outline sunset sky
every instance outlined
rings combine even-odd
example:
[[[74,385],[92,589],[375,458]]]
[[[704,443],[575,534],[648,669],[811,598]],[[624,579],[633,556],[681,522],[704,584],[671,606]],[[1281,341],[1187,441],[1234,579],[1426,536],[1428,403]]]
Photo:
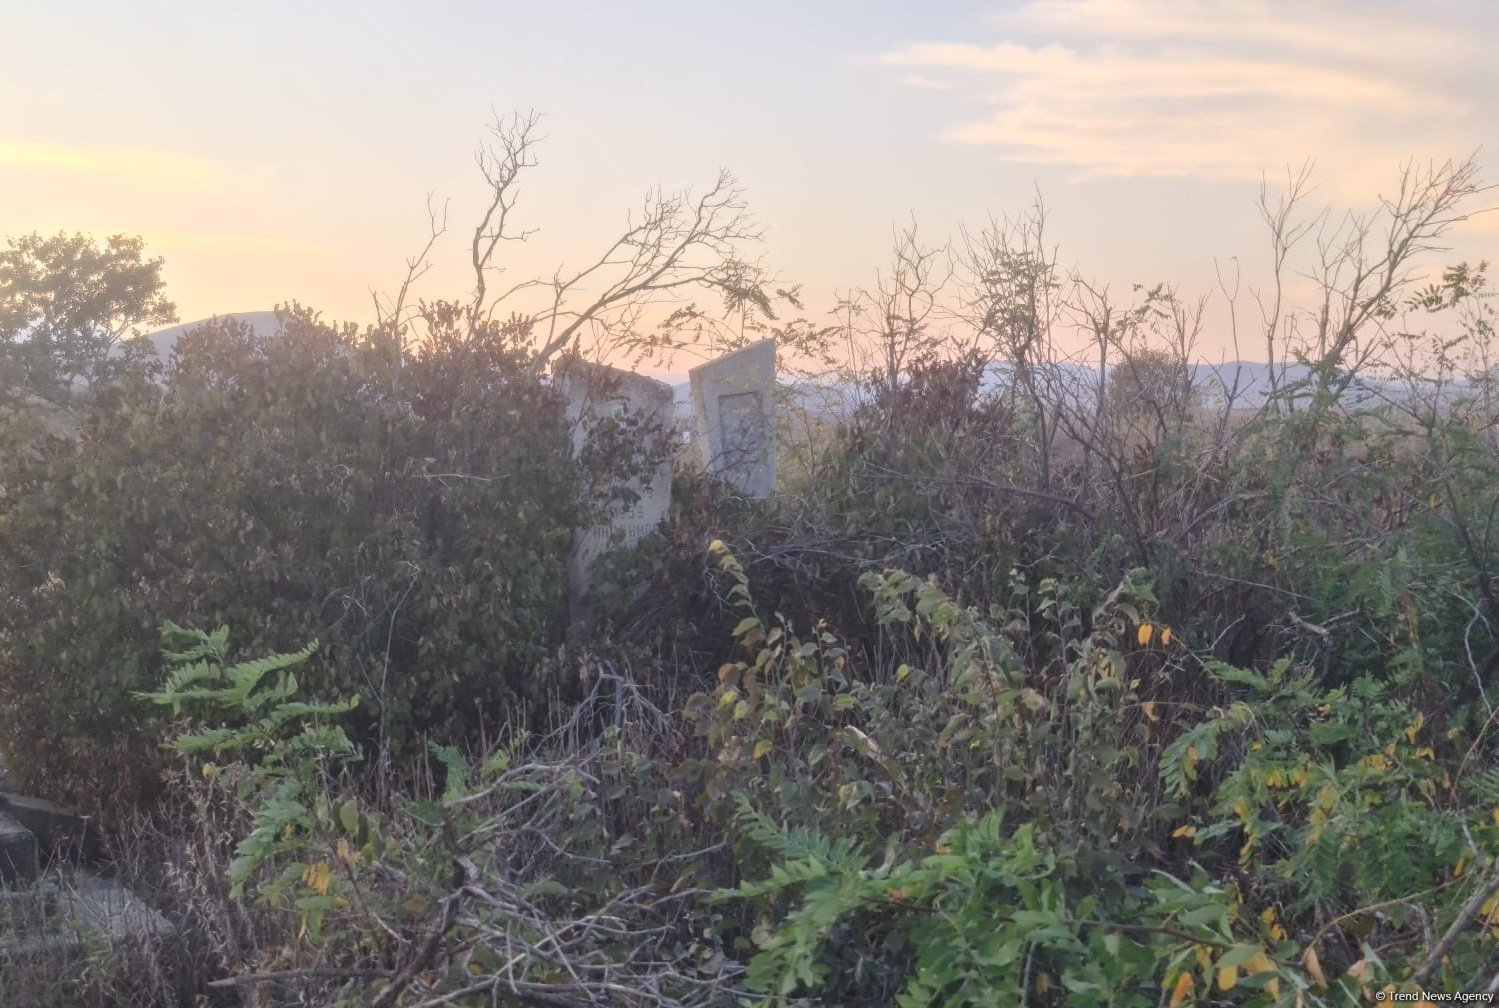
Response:
[[[1269,256],[1254,206],[1260,180],[1315,157],[1320,199],[1361,207],[1391,188],[1404,161],[1477,156],[1487,178],[1499,180],[1499,5],[1488,0],[1418,3],[1359,0],[1212,3],[1157,0],[1024,0],[996,3],[422,3],[8,2],[0,55],[0,238],[38,230],[141,234],[166,263],[168,286],[184,320],[298,299],[337,319],[370,320],[370,289],[393,290],[426,234],[425,194],[451,199],[452,230],[420,292],[434,298],[467,290],[462,229],[471,226],[483,191],[471,157],[493,109],[543,112],[546,141],[521,201],[520,222],[542,231],[511,256],[512,275],[549,274],[558,263],[584,264],[616,236],[649,187],[702,187],[724,166],[737,175],[767,236],[759,254],[787,281],[801,284],[814,315],[831,307],[835,292],[870,282],[887,255],[892,225],[915,217],[932,242],[1044,196],[1063,264],[1116,287],[1170,280],[1192,295],[1212,290],[1215,262],[1238,257],[1247,281],[1263,281]],[[1455,235],[1450,259],[1499,258],[1499,214],[1486,214]]]

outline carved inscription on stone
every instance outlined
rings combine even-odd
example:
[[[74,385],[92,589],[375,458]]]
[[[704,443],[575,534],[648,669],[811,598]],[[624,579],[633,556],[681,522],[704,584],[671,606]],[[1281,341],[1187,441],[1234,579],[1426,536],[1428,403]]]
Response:
[[[697,442],[705,470],[720,476],[750,497],[767,497],[774,493],[776,484],[776,434],[774,390],[776,341],[764,340],[694,368],[690,374]]]

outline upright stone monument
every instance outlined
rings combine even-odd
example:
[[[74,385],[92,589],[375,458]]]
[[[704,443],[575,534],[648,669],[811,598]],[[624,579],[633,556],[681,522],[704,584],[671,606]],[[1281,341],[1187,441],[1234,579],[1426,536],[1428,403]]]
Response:
[[[690,370],[695,426],[695,439],[705,471],[721,476],[747,496],[759,498],[773,496],[776,486],[776,434],[774,393],[777,343],[771,338],[750,345]]]
[[[570,604],[574,623],[587,617],[592,566],[614,541],[616,531],[622,534],[622,546],[628,547],[655,531],[670,510],[672,467],[670,451],[664,450],[673,429],[673,391],[669,385],[631,372],[574,359],[559,365],[558,374],[571,425],[574,455],[582,453],[591,437],[612,420],[633,433],[627,439],[637,453],[636,467],[646,464],[653,455],[658,460],[646,475],[623,480],[598,489],[604,500],[606,522],[576,531],[569,569]]]

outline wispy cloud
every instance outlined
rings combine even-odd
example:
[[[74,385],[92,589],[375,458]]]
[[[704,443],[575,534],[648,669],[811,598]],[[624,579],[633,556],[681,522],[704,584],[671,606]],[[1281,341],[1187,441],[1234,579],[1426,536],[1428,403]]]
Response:
[[[0,166],[121,177],[133,180],[185,183],[205,182],[226,174],[226,169],[212,160],[150,149],[75,146],[19,141],[0,141]]]
[[[882,55],[883,62],[922,79],[948,84],[962,101],[941,137],[952,142],[991,147],[1005,159],[1070,167],[1076,175],[1255,178],[1314,155],[1330,170],[1332,184],[1378,185],[1407,157],[1463,157],[1495,130],[1477,106],[1492,89],[1473,89],[1472,78],[1499,80],[1481,52],[1475,24],[1431,19],[1420,7],[1339,0],[1295,4],[1164,0],[1028,0],[993,18],[989,39],[921,41]],[[1494,16],[1474,6],[1469,20],[1494,22]]]

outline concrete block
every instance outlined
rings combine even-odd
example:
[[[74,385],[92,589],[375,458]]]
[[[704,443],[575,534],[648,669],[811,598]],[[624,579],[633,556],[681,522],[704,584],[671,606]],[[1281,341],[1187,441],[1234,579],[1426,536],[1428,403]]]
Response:
[[[569,567],[569,585],[573,622],[587,618],[591,569],[619,531],[623,547],[629,547],[656,530],[670,511],[672,468],[670,446],[673,427],[673,391],[669,385],[632,372],[573,359],[558,366],[558,376],[572,427],[573,451],[580,454],[601,426],[611,421],[625,422],[637,433],[637,467],[649,470],[637,478],[625,479],[597,490],[604,501],[604,523],[576,531]]]
[[[87,855],[95,854],[87,820],[74,810],[42,799],[9,793],[0,793],[0,809],[16,819],[35,836],[39,847],[43,851],[71,850]]]
[[[0,811],[0,883],[12,887],[28,884],[37,877],[39,865],[37,840],[33,833],[12,815]]]
[[[694,408],[695,439],[704,469],[725,479],[747,496],[761,498],[772,496],[776,488],[776,406],[775,402],[776,344],[773,339],[758,342],[692,369],[689,374]]]

